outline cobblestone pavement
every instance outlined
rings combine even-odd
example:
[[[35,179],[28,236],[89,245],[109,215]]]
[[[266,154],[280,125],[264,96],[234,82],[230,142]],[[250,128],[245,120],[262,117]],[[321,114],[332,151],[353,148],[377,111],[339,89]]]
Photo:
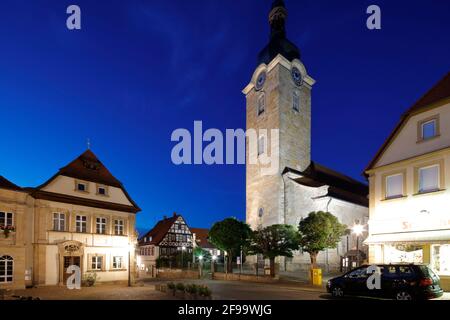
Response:
[[[10,294],[19,296],[38,298],[42,300],[160,300],[171,299],[167,295],[156,290],[155,289],[154,285],[138,286],[131,287],[116,285],[100,285],[93,287],[83,287],[79,290],[70,290],[65,287],[53,286],[33,288],[21,290],[15,290]]]
[[[174,283],[181,282],[187,284],[191,283],[207,285],[213,292],[212,296],[214,300],[314,300],[331,299],[330,295],[326,293],[324,289],[310,286],[301,286],[297,283],[291,282],[272,283],[268,284],[260,283],[253,283],[236,281],[198,280],[173,280]],[[174,297],[156,290],[155,286],[159,284],[165,284],[171,281],[166,280],[150,280],[143,281],[139,286],[129,287],[121,285],[100,285],[93,287],[84,287],[80,290],[70,290],[65,287],[54,286],[42,287],[20,290],[15,290],[9,294],[11,300],[11,294],[19,296],[38,298],[42,300],[159,300],[174,299]],[[438,300],[450,300],[450,293],[446,293]],[[347,299],[359,299],[353,297]]]

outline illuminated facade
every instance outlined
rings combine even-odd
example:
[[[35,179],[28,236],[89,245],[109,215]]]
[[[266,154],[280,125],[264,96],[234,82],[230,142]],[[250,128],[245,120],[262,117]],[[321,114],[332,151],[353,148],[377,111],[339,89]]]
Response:
[[[89,274],[97,274],[97,280],[101,282],[128,282],[129,278],[133,278],[135,273],[134,253],[137,240],[135,229],[135,214],[141,210],[127,193],[124,187],[108,170],[89,149],[62,169],[43,184],[35,188],[21,188],[0,176],[0,288],[12,289],[35,285],[64,285],[69,275],[65,272],[68,266],[75,265],[80,266],[83,277]]]
[[[369,245],[369,262],[375,263],[411,262],[428,264],[440,275],[442,285],[445,290],[450,290],[450,72],[404,114],[400,122],[367,168],[366,173],[369,179],[370,199],[369,237],[365,243]]]

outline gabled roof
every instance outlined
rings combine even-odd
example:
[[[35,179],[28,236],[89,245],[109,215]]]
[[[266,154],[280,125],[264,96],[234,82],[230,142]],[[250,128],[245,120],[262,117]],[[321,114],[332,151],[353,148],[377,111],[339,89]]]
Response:
[[[139,239],[139,245],[157,245],[163,240],[165,236],[168,232],[170,228],[181,215],[174,213],[171,217],[160,220],[152,229]],[[147,241],[143,240],[147,239]]]
[[[139,207],[133,200],[128,193],[121,182],[112,175],[109,171],[92,151],[89,149],[82,154],[63,168],[59,169],[57,173],[44,183],[36,188],[27,188],[29,192],[32,192],[33,197],[39,197],[45,193],[45,199],[53,195],[61,197],[55,194],[43,191],[41,190],[59,176],[65,176],[73,178],[106,185],[109,186],[120,188],[132,205],[132,207],[124,209],[130,209],[124,211],[137,212],[142,211]],[[105,206],[112,205],[104,201],[95,201],[100,203],[96,205],[106,204]],[[85,202],[90,200],[76,197],[71,197]],[[118,207],[117,210],[124,210]],[[87,202],[86,205],[90,205]]]
[[[190,228],[191,232],[194,234],[195,234],[197,244],[202,248],[210,248],[212,249],[216,247],[208,241],[208,237],[209,229],[201,228]]]
[[[282,173],[292,172],[302,176],[293,180],[298,183],[307,186],[317,188],[323,186],[329,186],[327,196],[364,206],[368,206],[368,198],[369,190],[367,185],[354,179],[340,173],[336,171],[314,162],[311,163],[306,170],[300,171],[290,168],[286,168]]]
[[[24,191],[22,188],[16,185],[8,180],[2,176],[0,176],[0,188],[5,189],[13,190],[18,191]]]
[[[450,97],[450,72],[448,72],[443,78],[424,95],[411,107],[402,115],[399,122],[386,140],[378,151],[365,170],[366,175],[368,170],[372,169],[383,154],[393,141],[397,135],[412,116],[429,110],[431,106],[432,106]]]

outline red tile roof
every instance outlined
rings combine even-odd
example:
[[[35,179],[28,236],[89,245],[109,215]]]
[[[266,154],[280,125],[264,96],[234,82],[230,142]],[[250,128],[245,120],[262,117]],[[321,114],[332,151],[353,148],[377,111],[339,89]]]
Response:
[[[446,99],[450,98],[450,72],[448,72],[443,78],[424,95],[411,107],[403,114],[399,122],[395,128],[390,135],[383,144],[365,170],[366,171],[372,169],[380,158],[409,119],[413,115],[429,110],[430,106],[431,106]]]
[[[2,176],[0,176],[0,188],[12,190],[18,191],[22,191],[24,190],[20,187],[11,182]]]
[[[203,248],[210,248],[212,249],[216,247],[208,241],[208,235],[209,231],[208,229],[200,228],[190,228],[191,231],[194,235],[195,233],[195,238],[198,245]]]
[[[133,200],[128,193],[121,182],[114,177],[93,152],[88,149],[82,154],[63,168],[59,169],[59,171],[42,185],[31,189],[39,190],[45,187],[57,177],[61,175],[73,178],[97,183],[115,187],[122,189],[126,197],[130,201],[136,212],[141,210],[137,204]]]
[[[174,213],[172,217],[163,219],[159,221],[158,222],[152,229],[139,239],[139,245],[148,245],[150,244],[157,245],[162,241],[164,237],[168,232],[170,228],[174,223],[174,222],[181,216]]]

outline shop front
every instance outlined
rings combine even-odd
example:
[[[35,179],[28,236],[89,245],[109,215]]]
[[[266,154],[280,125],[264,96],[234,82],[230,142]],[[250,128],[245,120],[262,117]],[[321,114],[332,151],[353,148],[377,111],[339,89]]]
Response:
[[[364,242],[369,245],[369,263],[405,263],[424,264],[428,265],[438,274],[441,279],[441,286],[446,291],[450,291],[450,229],[442,230],[428,230],[408,232],[370,234],[372,235]]]

